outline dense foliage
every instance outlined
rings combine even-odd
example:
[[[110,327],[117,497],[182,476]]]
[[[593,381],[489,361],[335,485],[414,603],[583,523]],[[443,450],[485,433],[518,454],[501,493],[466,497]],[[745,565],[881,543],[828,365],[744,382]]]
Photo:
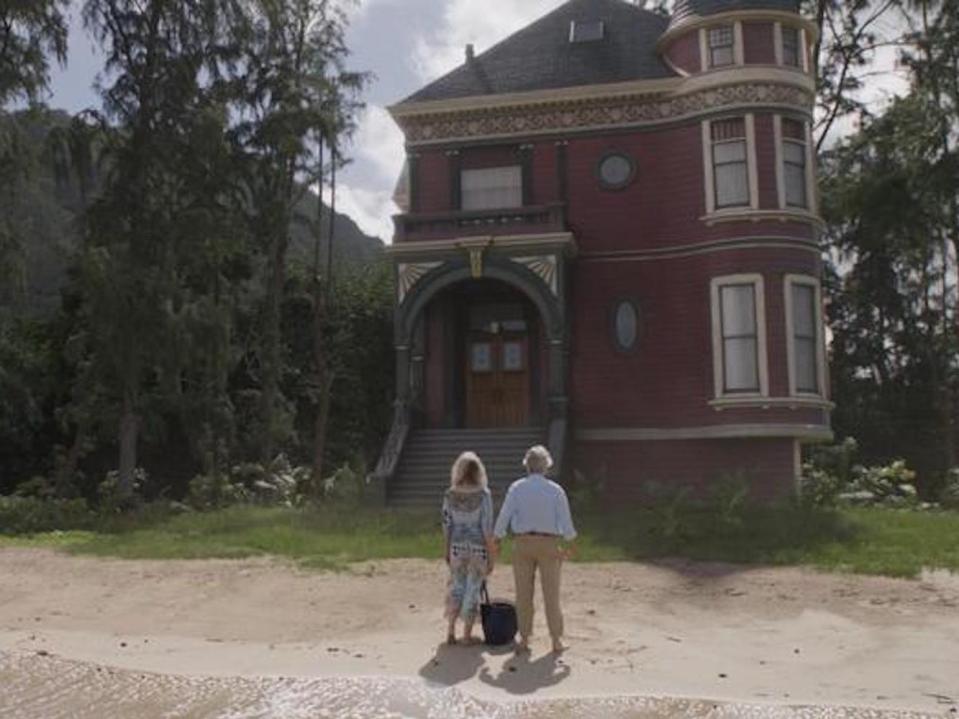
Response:
[[[326,271],[332,213],[310,189],[330,184],[346,153],[365,76],[348,70],[343,0],[85,0],[82,15],[106,62],[101,107],[71,118],[41,107],[51,64],[66,59],[65,0],[0,3],[0,495],[19,489],[25,497],[4,505],[34,513],[33,503],[81,496],[121,510],[136,492],[216,507],[233,497],[283,493],[293,476],[296,497],[323,497],[322,479],[348,463],[341,475],[359,476],[374,459],[388,420],[391,396],[391,277],[377,242],[364,238],[346,218],[336,217],[335,273]],[[805,0],[802,7],[820,31],[812,50],[818,86],[816,125],[822,186],[832,389],[836,435],[858,440],[856,460],[818,471],[814,494],[825,504],[846,490],[910,494],[955,506],[959,492],[959,4],[945,0]],[[894,48],[910,88],[892,103],[869,103],[860,92],[882,48]],[[657,0],[646,5],[667,11],[671,3]]]
[[[343,3],[324,0],[152,0],[88,0],[82,5],[85,25],[106,59],[101,108],[70,118],[37,105],[48,83],[50,61],[63,60],[67,33],[59,1],[5,4],[0,13],[0,34],[7,28],[0,66],[0,153],[4,158],[0,180],[0,271],[0,495],[23,490],[7,507],[81,496],[106,508],[123,508],[140,497],[183,498],[195,477],[228,483],[236,468],[254,460],[269,467],[281,453],[297,464],[313,462],[313,443],[321,432],[328,466],[370,463],[385,430],[392,386],[390,353],[392,281],[378,241],[361,234],[353,222],[322,207],[313,188],[328,181],[343,160],[365,76],[346,70]],[[322,276],[313,258],[329,252],[335,231],[332,272]],[[323,360],[326,380],[317,379],[316,358]],[[332,408],[318,429],[318,406]],[[315,291],[336,281],[336,294]],[[28,110],[13,110],[13,102],[32,102]],[[330,297],[318,316],[317,298]]]

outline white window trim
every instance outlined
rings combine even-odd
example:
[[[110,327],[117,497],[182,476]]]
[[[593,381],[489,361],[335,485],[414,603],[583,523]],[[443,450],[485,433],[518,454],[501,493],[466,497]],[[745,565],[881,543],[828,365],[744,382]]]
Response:
[[[734,54],[734,65],[741,66],[745,64],[744,53],[744,43],[743,26],[742,22],[737,20],[733,23],[734,37],[734,44],[733,48]]]
[[[807,197],[808,211],[817,217],[819,213],[819,198],[818,193],[819,189],[817,179],[815,146],[813,140],[812,127],[812,123],[804,120],[806,136],[806,169]]]
[[[810,123],[805,119],[798,120],[803,124],[805,135],[805,166],[806,200],[807,207],[803,208],[787,206],[785,180],[783,144],[782,115],[773,115],[775,156],[778,205],[781,210],[790,210],[802,212],[807,212],[811,215],[818,216],[818,199],[815,168],[815,154],[813,150],[813,141]]]
[[[827,398],[826,385],[827,380],[826,369],[821,283],[817,278],[807,275],[787,274],[784,279],[784,299],[787,351],[787,360],[789,391],[791,397]],[[817,392],[797,391],[795,360],[794,356],[795,346],[793,312],[793,294],[792,289],[794,285],[804,285],[814,288],[816,347],[817,379],[819,387]]]
[[[717,209],[716,205],[712,145],[711,122],[720,121],[727,118],[720,117],[702,121],[702,135],[704,171],[705,175],[705,197],[706,217],[709,218],[714,215],[733,214],[739,215],[744,211],[759,211],[758,171],[755,132],[755,118],[753,114],[749,113],[744,115],[736,115],[732,117],[744,117],[744,123],[746,136],[747,164],[747,177],[749,185],[749,205]]]
[[[784,53],[783,32],[782,34],[783,27],[781,22],[776,22],[774,25],[774,52],[775,64],[778,66],[784,66]]]
[[[784,25],[780,22],[776,22],[774,26],[774,42],[775,62],[777,66],[797,70],[801,70],[805,73],[809,73],[809,63],[808,46],[805,28],[791,25],[788,27],[793,28],[797,31],[798,41],[798,45],[797,49],[799,66],[785,65],[784,58],[784,40],[783,35]]]
[[[800,28],[799,33],[799,38],[801,58],[801,66],[803,71],[808,74],[810,71],[810,52],[807,32],[805,28]]]
[[[733,31],[733,66],[725,65],[714,68],[710,62],[711,56],[708,33],[711,28],[707,26],[699,28],[700,62],[701,71],[705,72],[711,69],[721,70],[725,68],[744,65],[744,48],[743,29],[741,21],[736,21],[732,23],[721,23],[724,25],[731,24]]]
[[[716,277],[711,280],[711,318],[714,378],[714,395],[716,399],[730,398],[769,397],[769,389],[764,280],[761,274],[751,273]],[[759,383],[759,391],[727,393],[725,389],[723,360],[722,313],[720,290],[723,286],[753,284],[755,294],[755,309],[757,329],[757,368]]]
[[[709,70],[709,51],[708,36],[706,27],[701,27],[699,30],[700,58],[700,65],[702,73]]]

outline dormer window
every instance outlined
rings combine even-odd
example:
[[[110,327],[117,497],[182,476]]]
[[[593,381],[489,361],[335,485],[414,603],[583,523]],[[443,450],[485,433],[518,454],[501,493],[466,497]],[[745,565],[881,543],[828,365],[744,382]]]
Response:
[[[728,66],[735,64],[735,37],[733,25],[724,25],[708,29],[709,64],[711,68]]]
[[[583,21],[572,21],[570,28],[570,43],[576,44],[581,43],[594,42],[604,39],[605,33],[605,25],[603,21],[599,20],[587,20]]]

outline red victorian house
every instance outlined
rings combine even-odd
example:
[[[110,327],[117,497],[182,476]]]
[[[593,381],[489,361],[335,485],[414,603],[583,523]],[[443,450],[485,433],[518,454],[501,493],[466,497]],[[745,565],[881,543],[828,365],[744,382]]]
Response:
[[[809,57],[817,29],[799,14],[797,0],[680,0],[671,19],[620,0],[573,0],[480,55],[467,48],[465,64],[390,109],[405,135],[409,161],[397,197],[404,214],[398,215],[392,253],[397,279],[395,326],[397,379],[395,421],[375,475],[393,502],[436,501],[457,451],[474,448],[488,461],[495,490],[521,474],[522,450],[536,440],[548,445],[564,474],[575,468],[588,477],[605,476],[606,491],[615,497],[639,496],[647,485],[705,487],[728,476],[745,478],[758,496],[781,497],[795,488],[801,443],[831,438],[821,304],[819,226],[810,121],[815,96]]]

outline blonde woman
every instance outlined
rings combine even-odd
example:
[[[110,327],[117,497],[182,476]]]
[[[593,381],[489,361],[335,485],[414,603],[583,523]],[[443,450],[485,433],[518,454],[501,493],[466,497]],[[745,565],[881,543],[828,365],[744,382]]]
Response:
[[[446,617],[448,621],[447,643],[456,644],[455,624],[458,617],[464,622],[463,641],[469,643],[473,641],[472,632],[479,608],[482,585],[486,577],[493,570],[493,506],[485,468],[479,457],[474,452],[464,452],[455,461],[451,470],[451,484],[444,497],[442,508],[443,527],[445,542],[445,556],[450,572],[446,605]]]

